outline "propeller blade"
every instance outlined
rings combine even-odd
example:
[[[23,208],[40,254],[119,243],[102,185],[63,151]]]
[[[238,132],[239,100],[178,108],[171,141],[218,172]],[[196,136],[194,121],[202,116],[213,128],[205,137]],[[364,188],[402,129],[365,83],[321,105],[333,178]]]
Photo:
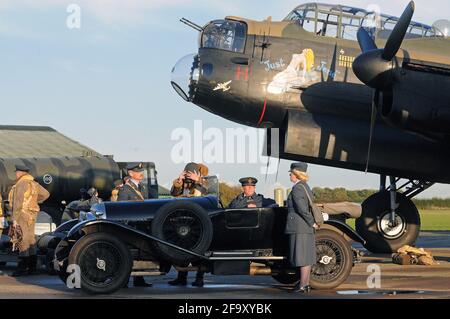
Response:
[[[377,49],[377,47],[374,41],[367,31],[363,28],[361,27],[358,31],[357,35],[357,39],[361,49],[363,53],[373,50]]]
[[[368,151],[366,165],[365,173],[368,173],[370,160],[372,147],[372,144],[374,129],[376,121],[377,112],[376,103],[376,98],[379,92],[375,92],[372,100],[371,119],[370,127],[369,140]]]
[[[383,50],[382,58],[387,61],[391,61],[395,56],[399,50],[403,41],[407,31],[412,19],[415,9],[415,5],[414,1],[411,1],[406,8],[393,30],[386,44],[384,51]]]

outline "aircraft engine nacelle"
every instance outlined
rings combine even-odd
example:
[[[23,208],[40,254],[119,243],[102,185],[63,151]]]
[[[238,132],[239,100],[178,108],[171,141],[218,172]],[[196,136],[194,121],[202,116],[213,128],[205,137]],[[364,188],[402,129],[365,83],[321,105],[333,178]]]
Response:
[[[440,81],[436,74],[433,79],[429,74],[407,71],[397,77],[399,80],[392,89],[383,91],[378,94],[376,102],[381,115],[385,121],[394,126],[407,131],[418,133],[428,132],[433,133],[450,134],[450,104],[444,104],[444,101],[450,101],[450,92],[447,92],[441,88],[446,87],[445,82],[450,82],[448,77],[442,76]],[[420,90],[426,90],[425,94],[420,94]],[[445,98],[448,95],[449,99]]]

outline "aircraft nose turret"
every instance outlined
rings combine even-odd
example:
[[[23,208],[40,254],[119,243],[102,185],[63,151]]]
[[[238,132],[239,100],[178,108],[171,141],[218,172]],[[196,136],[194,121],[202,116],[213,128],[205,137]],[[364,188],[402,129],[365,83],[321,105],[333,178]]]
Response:
[[[198,83],[199,75],[198,60],[198,56],[195,54],[189,54],[180,59],[176,64],[172,70],[171,79],[171,85],[180,96],[189,103],[192,99],[196,84]]]

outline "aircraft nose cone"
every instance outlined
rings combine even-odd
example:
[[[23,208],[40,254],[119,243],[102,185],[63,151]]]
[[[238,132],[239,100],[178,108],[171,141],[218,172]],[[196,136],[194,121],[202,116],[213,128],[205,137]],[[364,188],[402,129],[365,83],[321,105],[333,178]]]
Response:
[[[197,84],[199,77],[198,60],[198,56],[195,54],[189,54],[179,60],[176,64],[172,70],[171,79],[171,85],[180,96],[186,101],[190,102],[195,89],[195,85]]]

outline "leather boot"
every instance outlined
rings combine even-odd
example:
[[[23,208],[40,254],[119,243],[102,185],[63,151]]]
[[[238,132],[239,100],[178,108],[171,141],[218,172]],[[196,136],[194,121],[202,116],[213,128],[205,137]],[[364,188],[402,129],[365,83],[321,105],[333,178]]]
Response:
[[[33,256],[29,256],[27,262],[28,260],[28,274],[31,275],[36,273],[37,271],[37,255],[31,255]]]
[[[136,287],[151,287],[152,285],[153,284],[146,283],[144,279],[144,277],[140,276],[135,276],[133,279],[133,286]]]
[[[17,270],[12,273],[12,276],[15,277],[23,276],[28,274],[28,268],[27,270],[28,262],[28,258],[30,257],[19,257],[18,266]]]
[[[203,287],[204,285],[204,273],[199,271],[200,272],[197,272],[195,281],[193,283],[192,281],[192,286],[197,287]]]
[[[188,273],[186,272],[178,272],[177,278],[174,280],[168,282],[169,285],[176,286],[186,286],[187,284],[187,277]]]

